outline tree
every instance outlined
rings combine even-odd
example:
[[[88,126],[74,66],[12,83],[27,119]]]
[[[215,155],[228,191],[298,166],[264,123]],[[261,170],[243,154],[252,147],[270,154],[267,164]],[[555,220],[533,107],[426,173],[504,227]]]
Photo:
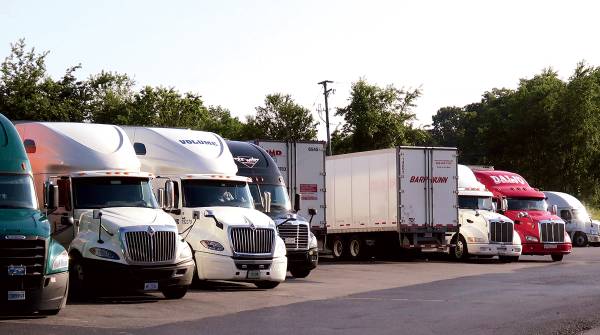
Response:
[[[264,106],[256,107],[256,116],[247,118],[247,122],[249,129],[255,134],[245,134],[248,135],[256,135],[251,138],[261,138],[286,141],[313,140],[317,138],[317,123],[308,109],[296,103],[289,94],[276,93],[267,95],[264,101]]]
[[[335,115],[343,117],[345,122],[341,130],[335,130],[332,139],[335,153],[341,153],[357,151],[362,151],[392,147],[400,145],[428,142],[428,135],[424,130],[413,128],[411,121],[415,119],[415,115],[411,110],[416,106],[415,101],[421,94],[420,89],[408,90],[398,89],[391,85],[384,88],[369,84],[363,78],[352,84],[351,93],[348,105],[342,108],[338,108]]]

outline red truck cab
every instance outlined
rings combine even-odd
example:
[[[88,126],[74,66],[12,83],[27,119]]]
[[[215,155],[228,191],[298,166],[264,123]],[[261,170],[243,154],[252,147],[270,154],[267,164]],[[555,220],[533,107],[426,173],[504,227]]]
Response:
[[[495,170],[478,170],[474,169],[475,177],[493,193],[493,199],[497,206],[497,211],[515,221],[515,229],[518,233],[523,246],[522,255],[550,255],[553,261],[561,261],[564,255],[570,253],[572,249],[572,244],[569,236],[565,229],[565,222],[554,213],[550,213],[544,194],[537,189],[531,187],[524,178],[515,173]]]

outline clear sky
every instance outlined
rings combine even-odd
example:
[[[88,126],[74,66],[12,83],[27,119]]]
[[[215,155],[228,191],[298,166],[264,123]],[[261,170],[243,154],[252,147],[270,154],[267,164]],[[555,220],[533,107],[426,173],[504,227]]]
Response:
[[[431,117],[440,107],[452,105],[461,106],[479,100],[482,93],[494,87],[516,87],[520,78],[530,77],[550,65],[564,78],[569,77],[578,61],[585,60],[592,65],[600,65],[600,6],[594,1],[461,1],[381,1],[373,0],[353,1],[303,0],[273,1],[227,0],[203,1],[43,1],[3,0],[0,10],[0,59],[8,55],[10,43],[22,37],[38,50],[49,50],[48,71],[57,78],[69,66],[81,63],[80,78],[106,69],[132,75],[139,85],[160,85],[200,93],[207,104],[227,106],[235,116],[251,115],[267,93],[278,92],[290,93],[301,104],[314,111],[323,103],[319,80],[334,80],[335,95],[331,97],[331,106],[340,107],[346,104],[351,83],[361,77],[380,85],[394,84],[398,87],[422,87],[423,93],[416,109],[419,124],[431,124]]]

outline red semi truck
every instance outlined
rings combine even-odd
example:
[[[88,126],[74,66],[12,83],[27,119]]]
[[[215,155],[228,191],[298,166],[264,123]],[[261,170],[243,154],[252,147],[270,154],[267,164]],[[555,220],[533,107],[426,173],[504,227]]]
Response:
[[[492,192],[499,212],[515,222],[515,230],[520,236],[523,248],[522,255],[550,255],[553,261],[561,261],[564,255],[571,252],[572,244],[569,236],[565,229],[565,222],[556,215],[555,208],[550,213],[544,193],[530,186],[524,178],[515,173],[496,170],[480,170],[473,168],[476,178]]]

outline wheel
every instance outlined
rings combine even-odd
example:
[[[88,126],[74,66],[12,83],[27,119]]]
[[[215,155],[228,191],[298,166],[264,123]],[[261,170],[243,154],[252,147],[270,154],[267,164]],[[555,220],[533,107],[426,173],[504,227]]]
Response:
[[[69,267],[69,288],[68,290],[69,298],[74,299],[83,299],[88,297],[88,291],[86,287],[85,270],[80,255],[75,254],[71,256]]]
[[[276,287],[280,284],[279,282],[271,281],[259,281],[254,283],[257,288],[262,289],[272,289]]]
[[[583,247],[587,246],[588,242],[587,235],[581,232],[576,232],[572,241],[574,246],[579,247]]]
[[[455,246],[451,248],[450,252],[452,257],[457,260],[461,261],[465,260],[469,257],[467,244],[465,240],[462,235],[458,235],[458,239],[454,238],[453,239]]]
[[[183,298],[186,294],[188,289],[188,286],[178,286],[176,287],[169,287],[162,290],[161,291],[165,298],[170,299],[179,299]]]
[[[508,263],[513,262],[517,262],[519,260],[519,256],[499,256],[499,260],[502,262]]]
[[[339,236],[336,236],[333,241],[332,246],[332,254],[334,258],[338,260],[341,259],[345,258],[346,254],[345,247],[345,242],[343,238]]]
[[[552,254],[551,257],[554,262],[558,262],[563,260],[564,255],[562,254]]]
[[[310,269],[302,268],[298,269],[296,268],[292,268],[291,270],[290,268],[290,272],[294,278],[305,278],[309,275],[311,271]]]
[[[349,255],[351,259],[356,260],[360,259],[363,257],[364,253],[364,245],[362,239],[358,236],[354,236],[350,238],[348,245],[348,255]]]

